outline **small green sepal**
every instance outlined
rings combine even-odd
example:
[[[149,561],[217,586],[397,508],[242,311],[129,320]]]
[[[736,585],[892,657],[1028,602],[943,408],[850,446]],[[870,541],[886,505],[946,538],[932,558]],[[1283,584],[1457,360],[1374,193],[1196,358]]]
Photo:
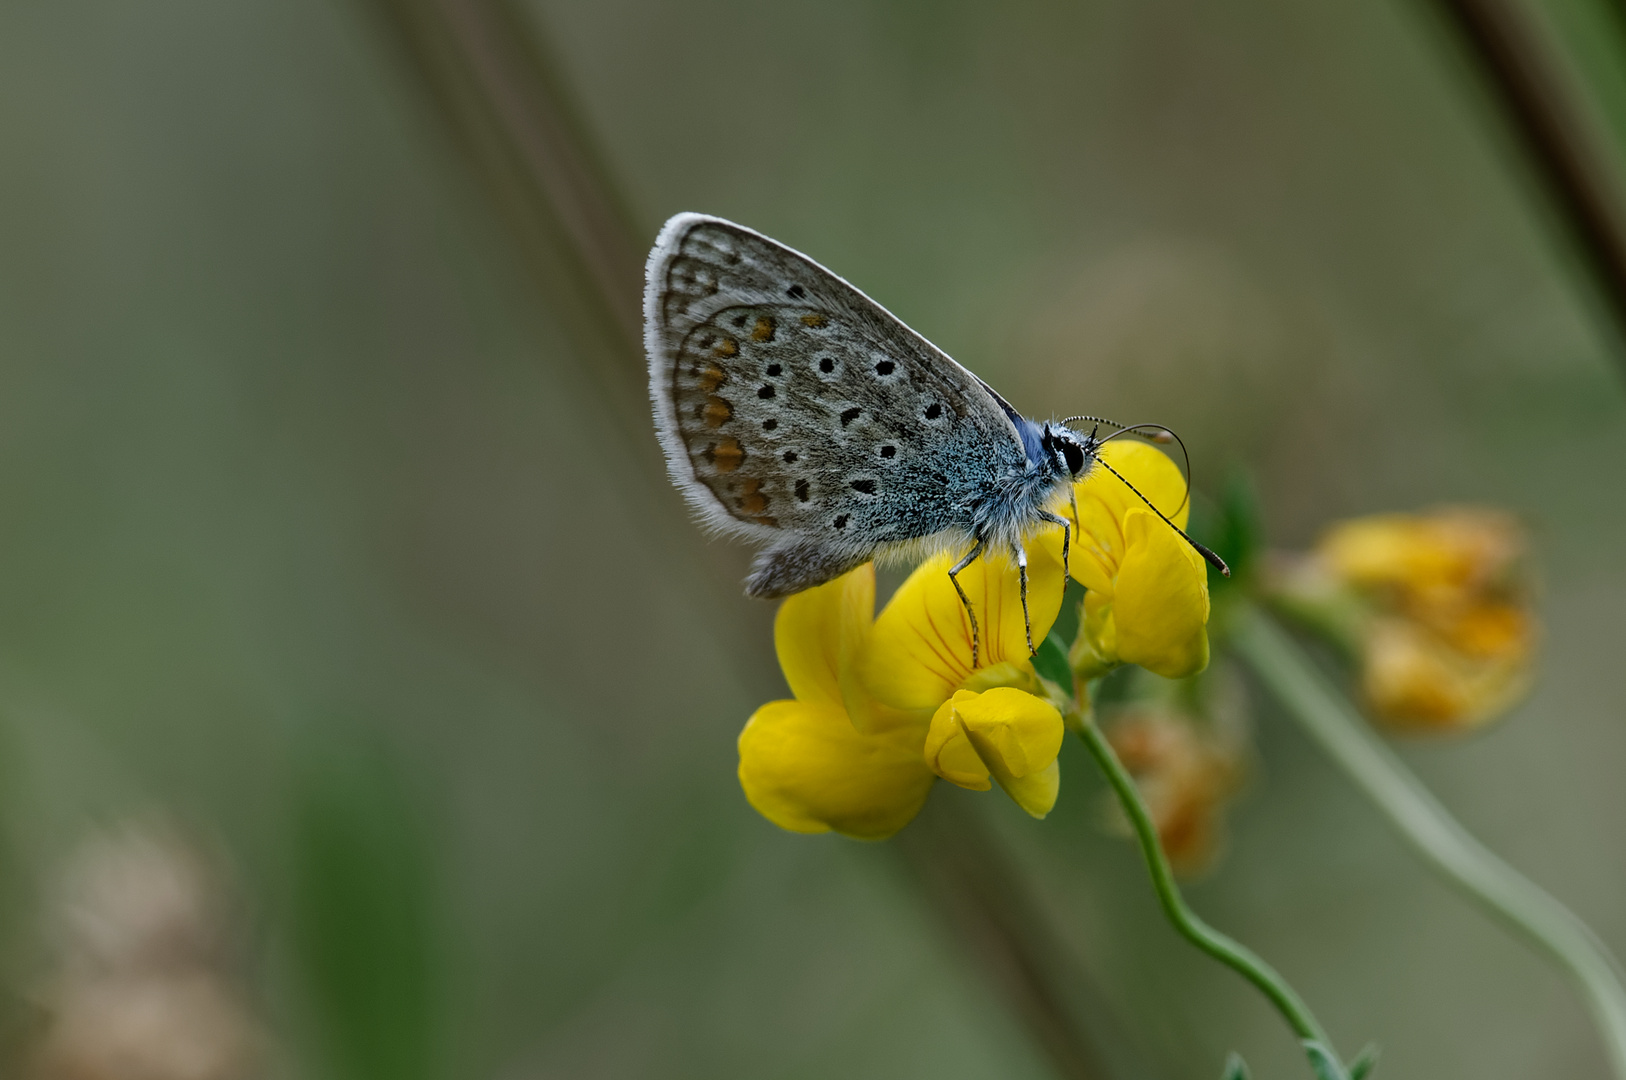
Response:
[[[1250,1080],[1250,1074],[1248,1068],[1240,1055],[1234,1051],[1229,1054],[1221,1080]]]
[[[1377,1062],[1380,1054],[1380,1047],[1376,1044],[1369,1043],[1360,1052],[1351,1064],[1349,1070],[1350,1080],[1361,1080],[1370,1074]]]
[[[1351,1080],[1341,1063],[1328,1047],[1316,1040],[1303,1040],[1303,1045],[1318,1080]]]

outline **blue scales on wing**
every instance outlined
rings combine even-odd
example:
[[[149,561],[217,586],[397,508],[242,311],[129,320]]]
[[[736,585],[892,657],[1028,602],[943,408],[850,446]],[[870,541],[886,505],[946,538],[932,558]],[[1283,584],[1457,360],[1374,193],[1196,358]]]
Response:
[[[746,585],[757,596],[785,595],[830,579],[889,549],[956,528],[964,529],[970,505],[1002,476],[1022,469],[1027,453],[1006,405],[970,373],[859,291],[813,261],[746,228],[702,215],[681,215],[669,222],[650,257],[645,307],[652,397],[670,472],[708,525],[769,543]]]

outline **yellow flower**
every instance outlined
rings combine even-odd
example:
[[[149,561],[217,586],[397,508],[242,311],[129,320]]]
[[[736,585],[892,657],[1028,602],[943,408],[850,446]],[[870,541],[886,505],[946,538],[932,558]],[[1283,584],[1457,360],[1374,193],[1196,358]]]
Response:
[[[1281,561],[1272,589],[1284,607],[1331,631],[1360,658],[1362,689],[1377,718],[1395,728],[1462,729],[1479,725],[1512,705],[1528,688],[1538,630],[1525,569],[1525,540],[1516,520],[1501,512],[1478,508],[1447,508],[1420,514],[1383,514],[1351,519],[1330,528],[1309,556]]]
[[[935,776],[978,791],[998,783],[1028,814],[1043,818],[1057,801],[1063,718],[1029,659],[1018,575],[1009,557],[989,553],[958,575],[977,614],[980,633],[979,665],[973,669],[971,622],[948,574],[957,553],[944,553],[918,565],[873,622],[874,576],[870,565],[784,601],[774,625],[777,654],[795,699],[768,703],[754,713],[739,739],[739,775],[749,801],[762,814],[786,829],[880,839],[898,830],[920,810]],[[1080,519],[1071,568],[1088,590],[1083,632],[1090,662],[1104,669],[1134,662],[1173,678],[1191,674],[1207,664],[1205,564],[1188,546],[1115,478],[1104,472],[1078,488]],[[1059,526],[1041,534],[1029,546],[1029,611],[1033,641],[1044,641],[1059,612],[1064,587]],[[1161,506],[1173,511],[1184,499],[1184,481],[1170,459],[1148,446],[1114,442],[1106,459]],[[1184,507],[1170,515],[1183,524]]]
[[[957,559],[949,552],[925,560],[903,583],[877,618],[862,662],[862,681],[871,696],[893,708],[917,712],[929,717],[945,701],[975,677],[981,690],[1000,683],[1037,688],[1029,661],[1017,571],[1008,558],[995,553],[977,559],[957,577],[977,614],[981,641],[978,669],[972,669],[971,626],[965,607],[947,574]],[[1029,557],[1029,611],[1034,642],[1043,641],[1059,613],[1063,588],[1058,529],[1056,545],[1034,545]]]
[[[971,669],[970,622],[947,574],[953,558],[944,555],[922,563],[872,622],[875,574],[871,565],[785,600],[774,623],[776,650],[795,699],[765,704],[751,717],[739,739],[739,777],[750,804],[777,825],[798,832],[836,831],[866,840],[890,836],[918,813],[937,774],[973,788],[988,789],[993,776],[1029,812],[1042,817],[1055,803],[1063,725],[1057,708],[1033,693],[1043,689],[1026,655],[1017,573],[1005,558],[980,559],[959,576],[981,622],[984,667]],[[1059,609],[1062,580],[1060,562],[1041,550],[1030,559],[1030,608],[1036,638],[1048,633]],[[956,701],[960,707],[946,712],[933,742],[934,714]]]
[[[1060,712],[1048,701],[1012,687],[996,687],[982,693],[962,689],[942,704],[933,717],[924,749],[927,762],[937,774],[964,788],[988,790],[991,775],[1025,811],[1041,819],[1053,808],[1059,791],[1059,765],[1057,759],[1065,731]]]
[[[870,633],[874,599],[874,566],[867,564],[838,579],[784,600],[775,621],[775,647],[794,700],[773,701],[756,710],[739,737],[739,778],[749,802],[765,817],[787,830],[806,833],[835,831],[861,839],[881,839],[899,830],[920,811],[935,777],[921,754],[928,722],[915,715],[861,701],[867,725],[862,733],[854,724],[845,701],[860,694],[854,683],[855,663]]]
[[[987,791],[995,779],[1026,812],[1042,819],[1054,805],[1059,787],[1058,755],[1064,732],[1063,720],[1034,671],[1027,652],[1018,573],[1008,558],[998,554],[979,559],[958,576],[977,613],[981,636],[980,666],[973,670],[970,620],[946,572],[956,560],[948,553],[924,561],[901,586],[876,621],[864,655],[861,681],[867,695],[883,708],[903,711],[928,721],[922,760],[938,775],[962,787]],[[1036,545],[1029,558],[1029,611],[1034,640],[1042,642],[1058,615],[1064,583],[1058,548]]]
[[[1528,689],[1530,678],[1526,656],[1474,656],[1417,623],[1399,618],[1374,618],[1365,640],[1361,688],[1380,718],[1393,727],[1448,730],[1474,727],[1512,706]]]
[[[1081,631],[1072,648],[1071,664],[1081,679],[1094,678],[1130,662],[1169,678],[1183,678],[1201,671],[1208,663],[1207,621],[1209,610],[1206,563],[1190,545],[1146,506],[1116,475],[1099,466],[1074,487],[1079,516],[1070,559],[1072,576],[1087,588]],[[1185,479],[1171,460],[1151,445],[1118,440],[1102,448],[1102,458],[1183,529],[1189,513]],[[1058,527],[1045,535],[1045,547],[1059,554],[1061,531]],[[1070,513],[1070,506],[1062,505],[1057,512]]]

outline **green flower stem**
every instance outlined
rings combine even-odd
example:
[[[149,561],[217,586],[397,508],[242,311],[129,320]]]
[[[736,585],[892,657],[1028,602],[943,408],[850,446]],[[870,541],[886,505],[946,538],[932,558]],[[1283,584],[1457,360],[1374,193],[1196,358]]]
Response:
[[[1186,939],[1215,959],[1241,974],[1269,999],[1311,1053],[1312,1066],[1321,1066],[1315,1051],[1332,1046],[1319,1023],[1297,994],[1275,970],[1249,949],[1206,924],[1186,904],[1175,881],[1173,871],[1162,848],[1152,818],[1133,780],[1100,729],[1090,717],[1074,717],[1071,726],[1078,732],[1110,782],[1128,817],[1144,854],[1155,891],[1167,918]],[[1340,1065],[1336,1075],[1344,1075]]]
[[[1615,1077],[1626,1080],[1626,991],[1616,962],[1587,926],[1568,909],[1501,860],[1466,831],[1370,729],[1347,699],[1328,682],[1291,638],[1262,611],[1251,609],[1238,613],[1231,643],[1293,716],[1392,823],[1431,868],[1550,957],[1571,977],[1584,997],[1600,1031]]]

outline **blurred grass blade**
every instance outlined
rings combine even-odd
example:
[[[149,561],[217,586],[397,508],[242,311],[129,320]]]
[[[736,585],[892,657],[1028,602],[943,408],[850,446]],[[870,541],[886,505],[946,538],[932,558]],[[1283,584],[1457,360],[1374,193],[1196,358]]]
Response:
[[[410,791],[380,745],[321,738],[307,748],[294,807],[294,926],[298,956],[337,1074],[347,1080],[430,1080],[441,1075],[441,1020],[434,911],[434,873],[424,839],[424,822]]]
[[[1250,1074],[1245,1062],[1238,1053],[1232,1052],[1228,1057],[1221,1080],[1250,1080]]]
[[[1024,886],[1022,878],[972,808],[940,792],[914,822],[891,841],[922,891],[952,932],[955,941],[969,952],[1063,1080],[1088,1080],[1110,1076],[1100,1044],[1109,1043],[1116,1050],[1133,1051],[1122,1031],[1088,1031],[1082,1019],[1104,1026],[1110,1015],[1085,973],[1070,964],[1070,952],[1058,943],[1039,904]],[[1123,1073],[1144,1078],[1152,1074],[1144,1061],[1127,1061]]]
[[[1616,359],[1626,365],[1626,217],[1619,194],[1620,184],[1561,76],[1562,66],[1515,0],[1434,0],[1454,29],[1501,107],[1539,182],[1544,186],[1610,313],[1616,333]]]
[[[503,210],[505,223],[527,258],[551,312],[580,349],[600,393],[606,395],[615,422],[650,444],[642,355],[642,258],[654,234],[635,227],[617,188],[567,94],[538,27],[508,0],[365,0],[414,71],[433,104]]]

